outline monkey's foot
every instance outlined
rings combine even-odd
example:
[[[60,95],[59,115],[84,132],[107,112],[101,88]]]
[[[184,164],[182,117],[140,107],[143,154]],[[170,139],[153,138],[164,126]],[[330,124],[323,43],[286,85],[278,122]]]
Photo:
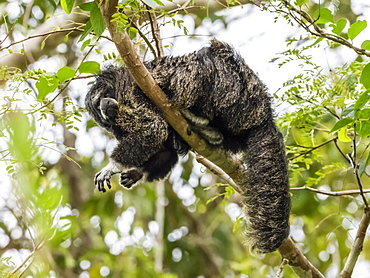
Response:
[[[121,173],[120,178],[120,185],[125,188],[129,189],[138,181],[143,177],[143,174],[136,169],[132,169]]]
[[[191,110],[185,109],[181,109],[181,113],[192,125],[200,127],[200,126],[204,127],[209,125],[209,120],[205,118],[198,116],[197,116],[190,111]]]
[[[208,126],[206,127],[201,128],[199,127],[195,127],[194,130],[195,132],[200,133],[198,134],[212,145],[220,145],[223,141],[223,135],[215,128]]]
[[[111,187],[110,180],[113,175],[117,173],[122,172],[122,166],[116,162],[115,163],[112,159],[107,166],[106,166],[99,172],[95,175],[94,182],[97,187],[99,191],[106,192],[105,185],[110,189],[111,189]]]
[[[190,135],[192,131],[196,132],[198,134],[212,145],[219,145],[221,144],[223,140],[223,136],[221,132],[216,129],[216,128],[209,126],[209,120],[205,118],[197,116],[187,109],[182,109],[181,111],[182,115],[186,118],[190,125],[190,130],[188,130],[188,134]]]

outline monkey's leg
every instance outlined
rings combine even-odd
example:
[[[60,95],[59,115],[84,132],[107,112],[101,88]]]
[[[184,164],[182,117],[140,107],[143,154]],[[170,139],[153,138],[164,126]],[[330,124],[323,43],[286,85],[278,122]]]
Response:
[[[189,131],[188,129],[188,134],[191,134],[192,130],[198,134],[203,138],[213,145],[220,145],[223,141],[223,137],[222,133],[215,128],[210,126],[209,125],[209,120],[205,118],[197,116],[187,109],[182,109],[181,111],[182,115],[187,119],[191,126]]]
[[[169,147],[164,146],[161,150],[156,153],[147,161],[140,167],[140,170],[135,168],[122,172],[120,178],[120,185],[128,189],[130,189],[138,181],[144,176],[144,180],[150,182],[157,180],[164,179],[171,170],[178,160],[178,156],[175,150]]]

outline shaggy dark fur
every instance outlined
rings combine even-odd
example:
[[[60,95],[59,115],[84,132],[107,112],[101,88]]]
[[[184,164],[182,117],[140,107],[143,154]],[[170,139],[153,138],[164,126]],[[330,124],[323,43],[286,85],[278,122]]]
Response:
[[[290,202],[287,166],[282,135],[277,129],[274,123],[270,97],[267,93],[265,86],[234,49],[227,44],[214,40],[209,47],[205,47],[196,52],[178,57],[165,57],[146,63],[147,68],[169,99],[171,104],[180,109],[195,131],[211,143],[233,153],[241,153],[244,157],[247,170],[247,179],[240,185],[243,190],[243,197],[248,226],[246,234],[248,243],[252,251],[259,253],[271,252],[277,249],[289,233],[289,220]],[[119,143],[111,155],[111,162],[94,178],[99,190],[105,191],[105,184],[110,188],[109,180],[114,173],[121,173],[120,184],[128,189],[140,180],[151,181],[163,178],[168,174],[178,160],[178,154],[188,153],[189,147],[164,119],[160,112],[142,92],[125,67],[111,67],[99,74],[86,99],[86,108],[98,124],[114,134]]]

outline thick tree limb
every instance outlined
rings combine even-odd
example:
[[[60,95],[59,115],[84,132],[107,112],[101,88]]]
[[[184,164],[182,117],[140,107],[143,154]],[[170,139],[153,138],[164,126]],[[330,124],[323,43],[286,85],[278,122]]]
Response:
[[[324,278],[324,275],[319,272],[307,259],[301,252],[290,237],[283,241],[283,243],[279,249],[278,249],[284,259],[286,259],[291,267],[296,273],[299,277],[308,278]]]

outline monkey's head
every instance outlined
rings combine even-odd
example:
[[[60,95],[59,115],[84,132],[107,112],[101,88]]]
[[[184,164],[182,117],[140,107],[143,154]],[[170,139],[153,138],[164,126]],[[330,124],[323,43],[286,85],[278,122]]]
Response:
[[[87,95],[85,100],[85,104],[86,108],[96,122],[104,127],[111,126],[114,122],[114,114],[116,113],[113,111],[118,109],[118,103],[114,96],[114,90],[111,86],[106,86],[106,84],[97,81],[91,88]]]
[[[112,68],[112,70],[106,70],[102,72],[97,76],[96,80],[90,89],[86,97],[85,102],[85,106],[89,113],[100,126],[111,132],[116,136],[122,133],[120,127],[117,123],[117,116],[119,109],[118,95],[117,91],[119,88],[119,79],[115,73]]]

